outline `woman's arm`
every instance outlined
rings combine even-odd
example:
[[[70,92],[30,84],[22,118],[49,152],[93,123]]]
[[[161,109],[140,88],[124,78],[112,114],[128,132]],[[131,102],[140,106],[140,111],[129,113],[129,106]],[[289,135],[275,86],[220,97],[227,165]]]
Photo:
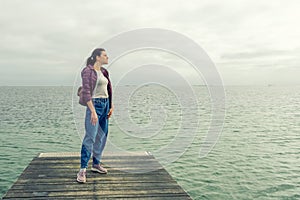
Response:
[[[91,112],[91,124],[95,126],[98,121],[98,117],[94,106],[91,100],[87,102],[87,105]]]
[[[82,95],[83,103],[86,104],[87,104],[87,102],[92,100],[92,90],[91,92],[92,88],[91,83],[92,71],[87,67],[86,67],[82,70],[81,74],[82,80]]]
[[[110,118],[114,110],[114,106],[112,104],[108,114],[108,118]]]

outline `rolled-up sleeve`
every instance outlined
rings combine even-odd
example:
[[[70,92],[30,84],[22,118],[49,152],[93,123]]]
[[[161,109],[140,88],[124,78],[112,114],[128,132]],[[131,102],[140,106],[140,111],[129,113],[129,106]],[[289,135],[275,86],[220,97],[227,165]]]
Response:
[[[82,99],[85,104],[92,99],[91,86],[91,70],[87,69],[89,68],[84,68],[86,69],[83,69],[81,73],[82,81]]]

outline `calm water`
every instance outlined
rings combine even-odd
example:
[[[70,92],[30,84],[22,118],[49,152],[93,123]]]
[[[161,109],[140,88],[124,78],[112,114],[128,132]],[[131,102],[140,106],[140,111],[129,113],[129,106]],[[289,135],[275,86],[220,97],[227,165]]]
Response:
[[[196,97],[187,98],[182,102],[169,90],[155,86],[141,88],[134,93],[128,101],[120,91],[114,99],[119,106],[110,122],[109,144],[107,150],[111,149],[112,144],[125,151],[150,151],[163,163],[168,171],[189,194],[195,199],[300,199],[300,87],[226,87],[226,116],[222,133],[217,144],[207,157],[199,159],[199,150],[209,127],[211,115],[210,99],[205,87],[194,87]],[[5,193],[32,159],[40,152],[53,152],[80,151],[82,128],[80,124],[82,107],[75,105],[76,111],[73,116],[72,101],[72,87],[0,87],[0,131],[1,137],[0,156],[0,197]],[[182,126],[187,135],[192,131],[193,137],[184,141],[184,151],[178,147],[178,152],[168,147]],[[174,162],[167,162],[166,155],[180,155]],[[135,126],[135,130],[130,130],[128,123]],[[138,128],[147,132],[137,133]],[[121,91],[126,91],[129,87],[124,87]],[[188,115],[182,112],[188,109]],[[199,103],[196,108],[195,101]],[[128,116],[123,113],[128,111]],[[79,125],[77,130],[75,124]]]

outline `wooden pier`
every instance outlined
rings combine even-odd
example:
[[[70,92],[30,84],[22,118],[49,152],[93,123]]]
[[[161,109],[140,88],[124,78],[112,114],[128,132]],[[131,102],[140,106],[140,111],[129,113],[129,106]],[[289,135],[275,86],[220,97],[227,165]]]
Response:
[[[89,168],[87,171],[87,182],[83,184],[76,183],[76,175],[79,169],[80,163],[80,155],[77,153],[42,153],[35,157],[13,185],[4,196],[3,199],[96,199],[163,199],[182,200],[191,198],[176,182],[151,154],[144,152],[145,153],[125,154],[106,153],[103,157],[103,164],[108,170],[107,174],[92,173]]]

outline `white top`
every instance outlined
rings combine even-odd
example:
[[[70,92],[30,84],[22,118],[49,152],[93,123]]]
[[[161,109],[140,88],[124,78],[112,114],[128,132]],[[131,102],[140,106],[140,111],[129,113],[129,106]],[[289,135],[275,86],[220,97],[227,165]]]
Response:
[[[108,79],[105,77],[101,71],[100,69],[100,71],[96,70],[97,74],[97,80],[95,88],[93,92],[93,94],[92,98],[106,98],[110,97],[108,95],[107,87],[108,83]]]

